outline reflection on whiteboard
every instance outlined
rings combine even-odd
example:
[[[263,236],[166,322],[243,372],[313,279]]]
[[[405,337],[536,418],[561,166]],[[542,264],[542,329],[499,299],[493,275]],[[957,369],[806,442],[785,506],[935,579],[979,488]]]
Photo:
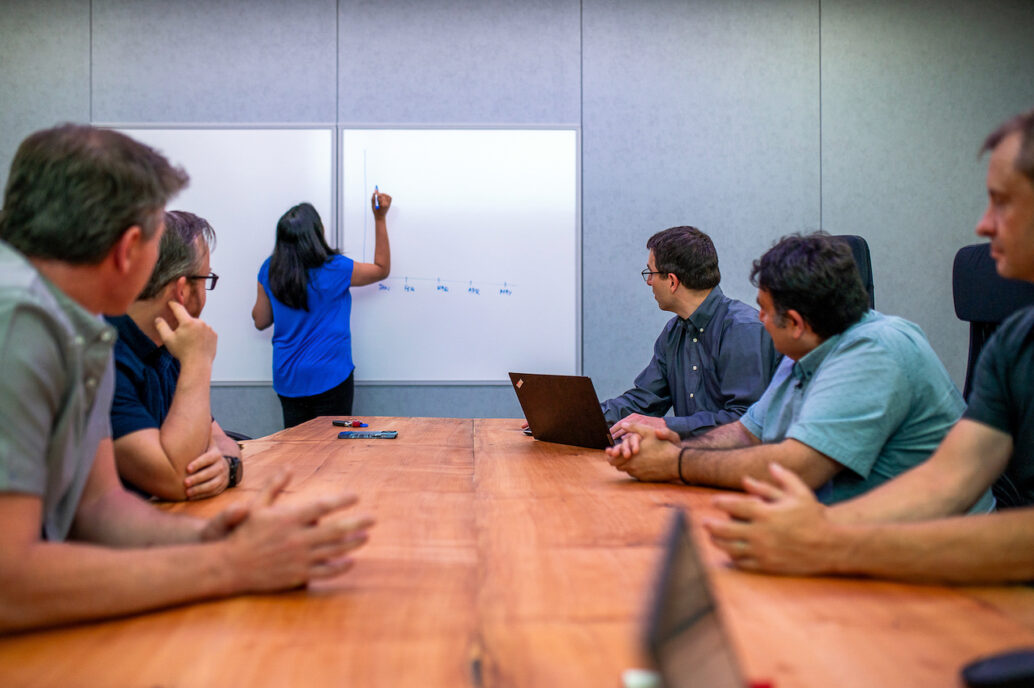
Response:
[[[443,382],[506,381],[509,370],[572,375],[578,372],[577,142],[574,130],[344,130],[343,135],[343,252],[356,261],[373,262],[374,230],[369,201],[375,186],[394,198],[387,219],[391,253],[391,276],[379,284],[353,289],[352,336],[357,381],[414,381]]]
[[[120,129],[125,133],[162,151],[170,161],[185,168],[191,178],[189,187],[169,203],[168,209],[184,209],[207,219],[216,231],[217,243],[211,258],[212,270],[220,276],[217,288],[209,293],[202,317],[218,334],[218,351],[211,376],[214,382],[270,382],[272,378],[271,329],[263,332],[255,330],[250,315],[255,300],[258,268],[273,250],[277,220],[289,208],[301,201],[311,202],[326,221],[333,217],[333,131],[329,129]]]

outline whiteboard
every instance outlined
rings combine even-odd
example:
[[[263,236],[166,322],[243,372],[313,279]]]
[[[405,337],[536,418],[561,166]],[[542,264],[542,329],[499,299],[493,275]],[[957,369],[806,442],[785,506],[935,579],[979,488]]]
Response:
[[[373,262],[374,229],[369,200],[375,185],[394,198],[387,220],[391,254],[391,276],[379,284],[353,289],[352,333],[357,382],[508,382],[507,371],[565,374],[579,373],[579,302],[580,298],[577,139],[576,130],[428,129],[345,129],[342,134],[342,246],[344,254],[359,262]]]
[[[218,333],[218,348],[212,375],[213,382],[270,382],[272,378],[272,328],[259,333],[251,321],[251,310],[255,300],[258,268],[273,251],[277,221],[286,210],[303,200],[313,204],[329,229],[332,225],[334,191],[333,128],[281,129],[153,129],[119,127],[120,131],[157,149],[175,164],[183,167],[190,176],[190,185],[167,205],[169,210],[184,209],[207,219],[216,232],[217,242],[211,257],[212,271],[220,276],[216,289],[208,293],[202,317]]]

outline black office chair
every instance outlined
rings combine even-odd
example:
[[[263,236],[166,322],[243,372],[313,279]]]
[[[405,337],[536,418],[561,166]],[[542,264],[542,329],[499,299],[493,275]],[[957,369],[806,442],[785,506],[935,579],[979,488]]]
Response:
[[[1001,322],[1018,309],[1034,303],[1034,284],[1023,281],[1004,279],[998,275],[987,242],[963,247],[956,254],[953,267],[953,298],[956,315],[959,319],[970,323],[970,342],[963,396],[968,400],[972,387],[973,373],[982,348]]]
[[[843,241],[847,243],[851,249],[853,256],[858,267],[863,284],[869,295],[870,308],[874,308],[874,287],[870,253],[866,240],[860,236],[856,235],[833,235],[831,238]]]

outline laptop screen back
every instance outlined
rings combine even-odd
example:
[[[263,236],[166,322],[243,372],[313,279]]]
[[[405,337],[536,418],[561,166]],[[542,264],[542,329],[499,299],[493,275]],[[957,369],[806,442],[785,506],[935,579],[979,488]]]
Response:
[[[597,449],[606,448],[614,443],[590,378],[582,376],[551,375],[510,372],[510,378],[525,416],[534,437],[539,440]]]
[[[697,553],[688,528],[687,517],[683,510],[675,509],[673,515],[646,627],[646,645],[667,688],[688,688],[694,686],[741,688],[745,685],[718,615],[716,606],[707,581],[707,572]]]

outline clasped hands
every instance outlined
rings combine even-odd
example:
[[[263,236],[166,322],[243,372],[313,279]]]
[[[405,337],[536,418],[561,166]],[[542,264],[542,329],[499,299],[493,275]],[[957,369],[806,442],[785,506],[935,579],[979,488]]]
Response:
[[[678,458],[681,447],[679,435],[668,428],[662,418],[654,418],[633,414],[615,424],[610,433],[616,438],[621,438],[621,442],[605,450],[609,463],[618,469],[641,481],[656,482],[679,480],[678,469]]]

